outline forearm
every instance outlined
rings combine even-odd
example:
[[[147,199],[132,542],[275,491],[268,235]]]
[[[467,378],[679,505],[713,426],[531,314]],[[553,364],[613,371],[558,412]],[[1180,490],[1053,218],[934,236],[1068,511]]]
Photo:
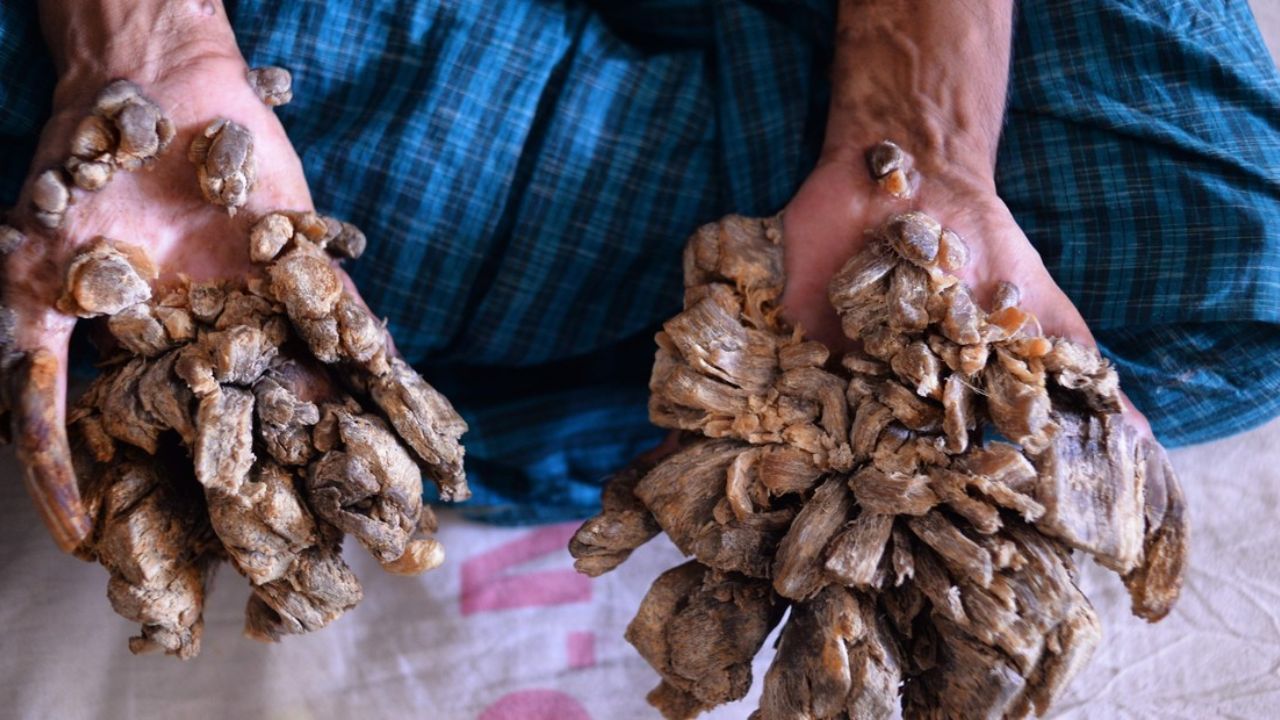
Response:
[[[956,0],[916,2],[889,0],[840,0],[835,57],[832,72],[832,95],[824,152],[829,156],[857,158],[873,143],[888,138],[909,149],[924,175],[935,178],[958,177],[974,183],[991,183],[1006,97],[1012,28],[1013,0]]]
[[[233,55],[237,52],[234,36],[221,0],[40,0],[39,7],[41,25],[62,83],[101,85],[107,78],[126,77],[143,84],[154,81],[175,67],[213,55]]]

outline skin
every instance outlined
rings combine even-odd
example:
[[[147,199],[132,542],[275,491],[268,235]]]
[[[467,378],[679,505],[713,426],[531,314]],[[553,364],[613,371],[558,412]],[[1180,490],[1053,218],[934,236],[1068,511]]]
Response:
[[[249,266],[245,241],[250,224],[261,214],[276,209],[311,210],[312,203],[300,162],[274,112],[259,101],[245,80],[246,68],[220,0],[41,0],[41,23],[59,75],[51,118],[43,132],[28,182],[9,221],[30,239],[5,260],[4,303],[16,312],[18,348],[55,360],[39,369],[54,376],[35,411],[17,417],[22,427],[61,427],[65,413],[67,343],[76,319],[53,310],[67,265],[77,249],[99,235],[143,247],[161,270],[161,283],[183,274],[195,279],[238,278]],[[839,12],[832,100],[822,158],[784,212],[788,285],[783,300],[786,317],[836,348],[845,343],[825,292],[831,276],[865,244],[865,233],[892,214],[916,207],[932,214],[967,238],[972,258],[962,276],[985,301],[1001,279],[1015,280],[1023,290],[1023,306],[1038,316],[1045,332],[1093,344],[1087,325],[1051,276],[995,190],[994,161],[1007,88],[1012,16],[1012,0],[906,3],[883,0],[842,0]],[[132,80],[165,111],[178,129],[173,144],[149,169],[118,174],[96,194],[76,190],[61,228],[49,231],[30,215],[31,180],[66,159],[72,129],[90,109],[97,91],[116,77]],[[247,205],[234,218],[203,200],[185,152],[195,134],[215,117],[230,117],[253,133],[260,177]],[[59,546],[71,551],[89,528],[68,469],[56,466],[60,440],[19,456],[28,465],[28,484]],[[914,200],[889,199],[869,180],[863,155],[869,146],[888,137],[910,152],[924,181]],[[1145,420],[1130,406],[1126,417],[1145,429]]]
[[[849,345],[826,295],[833,274],[866,245],[866,234],[892,215],[914,209],[928,213],[966,238],[971,259],[960,275],[973,289],[979,302],[987,308],[1000,281],[1013,281],[1022,291],[1022,307],[1037,316],[1045,334],[1097,345],[1083,318],[1046,269],[1040,257],[996,191],[995,160],[1007,92],[1013,13],[1013,0],[957,0],[953,2],[900,3],[887,0],[842,0],[839,7],[831,105],[822,156],[783,214],[787,285],[783,298],[784,316],[833,348]],[[895,199],[878,187],[868,174],[864,152],[882,139],[893,140],[911,154],[922,181],[913,199]],[[1126,401],[1126,419],[1149,434],[1148,422]]]
[[[53,98],[53,115],[43,130],[27,182],[8,221],[28,236],[28,242],[5,259],[4,303],[16,313],[15,341],[20,349],[56,359],[56,378],[50,383],[43,414],[18,412],[17,421],[23,428],[61,426],[65,413],[67,345],[76,319],[52,308],[61,291],[67,264],[81,246],[100,236],[142,247],[160,270],[159,284],[174,280],[182,273],[195,280],[242,278],[250,268],[247,239],[250,226],[260,215],[277,209],[312,210],[312,201],[300,161],[272,109],[262,104],[246,81],[246,67],[220,0],[44,0],[40,5],[41,23],[59,75]],[[91,110],[96,94],[109,82],[122,77],[137,83],[174,123],[177,133],[171,145],[148,167],[138,172],[117,172],[99,192],[72,191],[73,200],[60,227],[49,231],[31,217],[31,182],[41,172],[65,161],[74,127]],[[205,201],[197,185],[195,166],[185,157],[191,141],[210,121],[225,116],[247,127],[254,137],[259,182],[235,217]],[[59,449],[56,439],[36,454],[19,452],[28,469],[28,485],[57,543],[67,551],[77,546],[90,526],[80,507],[72,476],[57,468]]]

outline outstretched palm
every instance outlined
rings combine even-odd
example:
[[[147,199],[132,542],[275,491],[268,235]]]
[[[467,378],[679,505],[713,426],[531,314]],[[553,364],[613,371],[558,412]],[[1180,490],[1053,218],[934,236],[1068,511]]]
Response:
[[[66,161],[77,124],[92,112],[95,95],[111,78],[63,78],[55,93],[53,115],[43,131],[30,177],[8,222],[27,238],[5,257],[3,303],[9,311],[11,336],[4,339],[10,363],[21,357],[11,384],[20,455],[27,469],[29,486],[58,543],[68,550],[82,538],[89,525],[79,505],[63,432],[68,341],[77,318],[55,310],[68,263],[79,249],[99,236],[142,248],[158,268],[160,284],[185,276],[195,280],[242,279],[250,266],[246,237],[253,221],[273,210],[312,210],[312,203],[301,164],[274,112],[259,99],[245,78],[248,69],[238,53],[208,54],[168,68],[155,77],[133,78],[173,123],[176,132],[171,144],[151,163],[136,172],[116,172],[106,185],[93,193],[75,188],[60,226],[51,229],[36,220],[32,204],[34,178]],[[253,137],[258,175],[256,187],[240,212],[234,215],[204,200],[187,149],[194,138],[216,118],[228,118],[247,128]]]
[[[911,199],[898,199],[885,192],[870,180],[860,157],[855,162],[842,159],[821,161],[783,212],[787,284],[782,301],[786,317],[804,328],[808,335],[837,348],[852,342],[842,335],[839,321],[827,297],[827,285],[846,260],[866,247],[867,234],[895,214],[918,208],[937,218],[967,240],[970,257],[959,276],[973,289],[978,302],[988,308],[998,285],[1007,280],[1020,288],[1022,307],[1036,317],[1045,335],[1063,337],[1089,345],[1096,344],[1083,318],[1046,269],[1040,257],[990,182],[923,177],[917,192]],[[1128,403],[1124,414],[1129,421],[1149,433],[1148,421]]]

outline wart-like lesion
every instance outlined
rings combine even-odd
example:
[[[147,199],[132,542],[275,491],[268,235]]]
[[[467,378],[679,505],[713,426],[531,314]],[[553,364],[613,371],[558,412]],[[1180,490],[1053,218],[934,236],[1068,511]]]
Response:
[[[353,607],[362,597],[361,585],[341,556],[342,539],[349,534],[389,572],[410,575],[434,569],[445,559],[433,512],[423,501],[424,473],[445,501],[469,498],[460,439],[468,427],[447,400],[395,354],[385,327],[344,283],[337,263],[359,257],[368,241],[354,225],[312,212],[283,209],[256,218],[244,240],[253,268],[241,278],[196,282],[179,273],[160,273],[140,247],[104,236],[80,248],[67,265],[57,308],[71,316],[100,319],[106,331],[100,374],[67,412],[70,457],[92,528],[75,552],[109,569],[111,606],[142,627],[129,646],[135,652],[158,650],[187,659],[199,652],[204,601],[213,569],[226,561],[250,582],[245,633],[263,641],[320,629]],[[158,109],[131,84],[113,83],[103,94],[75,147],[92,147],[111,168],[135,169],[163,150],[171,136]],[[255,173],[252,137],[235,123],[217,120],[198,136],[190,152],[207,199],[232,211],[243,206]],[[288,76],[257,73],[255,86],[273,106],[287,100]],[[3,241],[22,244],[16,231],[5,230]],[[141,138],[143,119],[151,124],[152,141]]]
[[[921,211],[892,216],[831,282],[829,298],[854,349],[838,354],[784,323],[777,304],[785,283],[781,221],[730,216],[699,229],[685,246],[685,308],[658,332],[649,406],[653,423],[680,432],[674,453],[618,472],[604,489],[602,513],[585,523],[569,544],[580,572],[605,573],[661,531],[692,560],[657,579],[626,635],[663,678],[648,698],[667,718],[686,718],[746,695],[752,659],[773,627],[790,611],[754,718],[881,717],[900,707],[907,717],[1018,717],[1045,712],[1101,639],[1098,620],[1075,580],[1074,550],[1084,551],[1125,579],[1136,614],[1154,622],[1168,613],[1178,595],[1185,565],[1187,530],[1182,492],[1161,446],[1123,421],[1117,372],[1093,347],[1043,335],[1012,282],[998,287],[988,310],[956,275],[970,255],[962,237]],[[909,195],[916,183],[909,156],[888,142],[870,151],[867,169],[890,195]]]

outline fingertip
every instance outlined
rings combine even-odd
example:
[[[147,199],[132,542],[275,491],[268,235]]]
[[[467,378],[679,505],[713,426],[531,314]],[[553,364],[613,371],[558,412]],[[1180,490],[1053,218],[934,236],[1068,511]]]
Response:
[[[1136,407],[1126,393],[1119,391],[1122,407],[1122,417],[1128,423],[1143,437],[1154,440],[1154,434],[1149,421]]]
[[[63,370],[57,354],[48,348],[39,348],[27,354],[12,377],[14,404],[14,437],[18,458],[25,468],[24,477],[25,483],[39,514],[59,548],[70,553],[81,545],[91,531],[91,522],[82,504],[71,458],[70,448],[63,420],[64,414],[60,400],[65,383]]]

